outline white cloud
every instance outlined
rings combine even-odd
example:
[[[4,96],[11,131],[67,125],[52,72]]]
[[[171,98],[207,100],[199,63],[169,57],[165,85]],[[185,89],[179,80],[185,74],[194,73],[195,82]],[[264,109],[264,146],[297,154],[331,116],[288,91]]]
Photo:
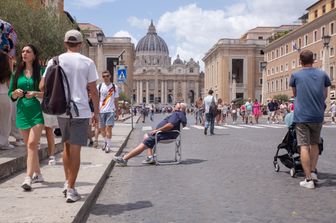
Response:
[[[164,13],[160,18],[157,25],[158,34],[165,33],[165,35],[171,35],[175,39],[176,52],[171,52],[174,58],[178,53],[182,60],[189,60],[191,57],[200,61],[208,50],[221,38],[238,38],[250,29],[259,26],[277,26],[285,24],[293,24],[300,16],[304,14],[306,8],[315,2],[315,0],[302,0],[298,1],[286,0],[279,1],[267,0],[262,1],[258,0],[245,0],[242,2],[230,5],[222,10],[205,10],[201,8],[196,4],[192,4],[181,7],[174,11]],[[146,28],[150,24],[147,21]]]
[[[86,8],[90,7],[94,7],[102,4],[117,1],[115,0],[72,0],[71,3],[73,5],[77,7],[86,7]]]
[[[130,25],[137,28],[142,29],[147,29],[150,23],[150,20],[145,18],[146,19],[140,19],[136,17],[132,16],[127,19],[127,20]]]
[[[138,41],[137,40],[137,39],[132,36],[129,32],[124,30],[121,30],[117,32],[112,36],[117,37],[130,37],[133,43],[136,45]]]

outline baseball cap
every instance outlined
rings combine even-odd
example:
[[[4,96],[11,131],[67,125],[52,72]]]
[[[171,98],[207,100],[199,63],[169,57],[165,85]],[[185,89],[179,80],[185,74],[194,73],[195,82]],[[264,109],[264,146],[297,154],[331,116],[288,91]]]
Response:
[[[81,33],[77,30],[70,30],[65,33],[64,42],[75,43],[79,43],[83,42],[83,37]]]

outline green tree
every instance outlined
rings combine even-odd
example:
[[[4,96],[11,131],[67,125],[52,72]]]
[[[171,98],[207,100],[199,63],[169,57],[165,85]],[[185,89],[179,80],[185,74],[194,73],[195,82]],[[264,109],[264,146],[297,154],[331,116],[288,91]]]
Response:
[[[130,103],[130,99],[128,97],[125,93],[126,92],[120,92],[119,95],[119,101],[126,101]]]
[[[289,100],[289,99],[288,95],[282,94],[277,94],[279,95],[274,95],[276,96],[272,97],[280,102],[288,102]]]
[[[24,0],[1,0],[0,14],[0,18],[12,24],[17,34],[17,43],[16,47],[19,52],[25,44],[32,44],[36,46],[40,53],[40,58],[44,60],[48,59],[65,51],[63,43],[64,33],[68,30],[74,28],[74,24],[71,23],[64,13],[58,15],[53,9],[42,7],[38,3],[38,1],[33,1],[32,5],[28,5]]]

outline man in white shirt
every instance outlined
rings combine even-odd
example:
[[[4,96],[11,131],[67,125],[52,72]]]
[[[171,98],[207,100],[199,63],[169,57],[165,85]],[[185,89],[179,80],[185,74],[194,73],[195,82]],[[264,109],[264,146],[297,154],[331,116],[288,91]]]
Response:
[[[80,154],[81,146],[87,146],[87,130],[89,126],[89,120],[92,116],[93,123],[98,123],[98,93],[96,87],[96,81],[98,78],[96,67],[93,61],[80,53],[83,40],[82,34],[76,30],[71,30],[65,33],[64,42],[68,52],[59,55],[59,63],[68,79],[70,91],[71,100],[73,100],[77,106],[78,110],[78,117],[73,110],[71,110],[72,118],[64,114],[65,115],[58,116],[58,121],[62,136],[62,141],[64,144],[63,160],[65,176],[66,180],[64,184],[63,192],[66,196],[66,202],[70,203],[78,201],[80,197],[75,188],[75,184],[80,166]],[[94,107],[94,113],[93,118],[89,105],[88,93],[87,86],[90,92]],[[49,60],[46,71],[53,64],[53,60]],[[44,89],[44,76],[41,81],[40,88]]]
[[[214,128],[215,114],[211,113],[210,110],[210,106],[212,102],[216,103],[216,99],[215,98],[212,94],[213,94],[213,90],[209,90],[208,94],[204,99],[203,101],[205,109],[205,119],[206,117],[205,125],[204,134],[207,135],[207,129],[210,128],[210,135],[214,135]]]
[[[110,152],[112,144],[111,140],[112,136],[112,129],[114,125],[115,116],[118,120],[118,100],[119,96],[118,89],[117,85],[111,82],[111,76],[110,72],[106,70],[102,74],[103,79],[103,83],[99,84],[97,87],[99,95],[99,129],[102,134],[105,142],[103,148],[107,154]]]

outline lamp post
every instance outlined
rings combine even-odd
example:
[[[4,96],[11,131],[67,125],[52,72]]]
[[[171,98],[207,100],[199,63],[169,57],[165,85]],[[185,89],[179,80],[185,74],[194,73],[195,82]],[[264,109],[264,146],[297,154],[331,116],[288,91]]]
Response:
[[[97,40],[98,41],[97,48],[98,61],[97,62],[98,68],[97,66],[98,70],[98,72],[100,75],[103,71],[103,48],[104,34],[101,32],[100,32],[96,34]]]
[[[261,62],[260,63],[260,64],[262,72],[262,104],[264,104],[266,96],[266,73],[267,61],[263,61]]]
[[[322,67],[322,68],[328,75],[330,78],[329,74],[330,72],[329,53],[329,45],[331,37],[328,35],[324,35],[323,37],[322,35],[323,49]],[[326,101],[326,112],[328,112],[330,107],[330,89],[328,88],[327,96]]]
[[[232,101],[236,99],[236,81],[237,75],[234,73],[232,73],[232,86],[231,101]]]

